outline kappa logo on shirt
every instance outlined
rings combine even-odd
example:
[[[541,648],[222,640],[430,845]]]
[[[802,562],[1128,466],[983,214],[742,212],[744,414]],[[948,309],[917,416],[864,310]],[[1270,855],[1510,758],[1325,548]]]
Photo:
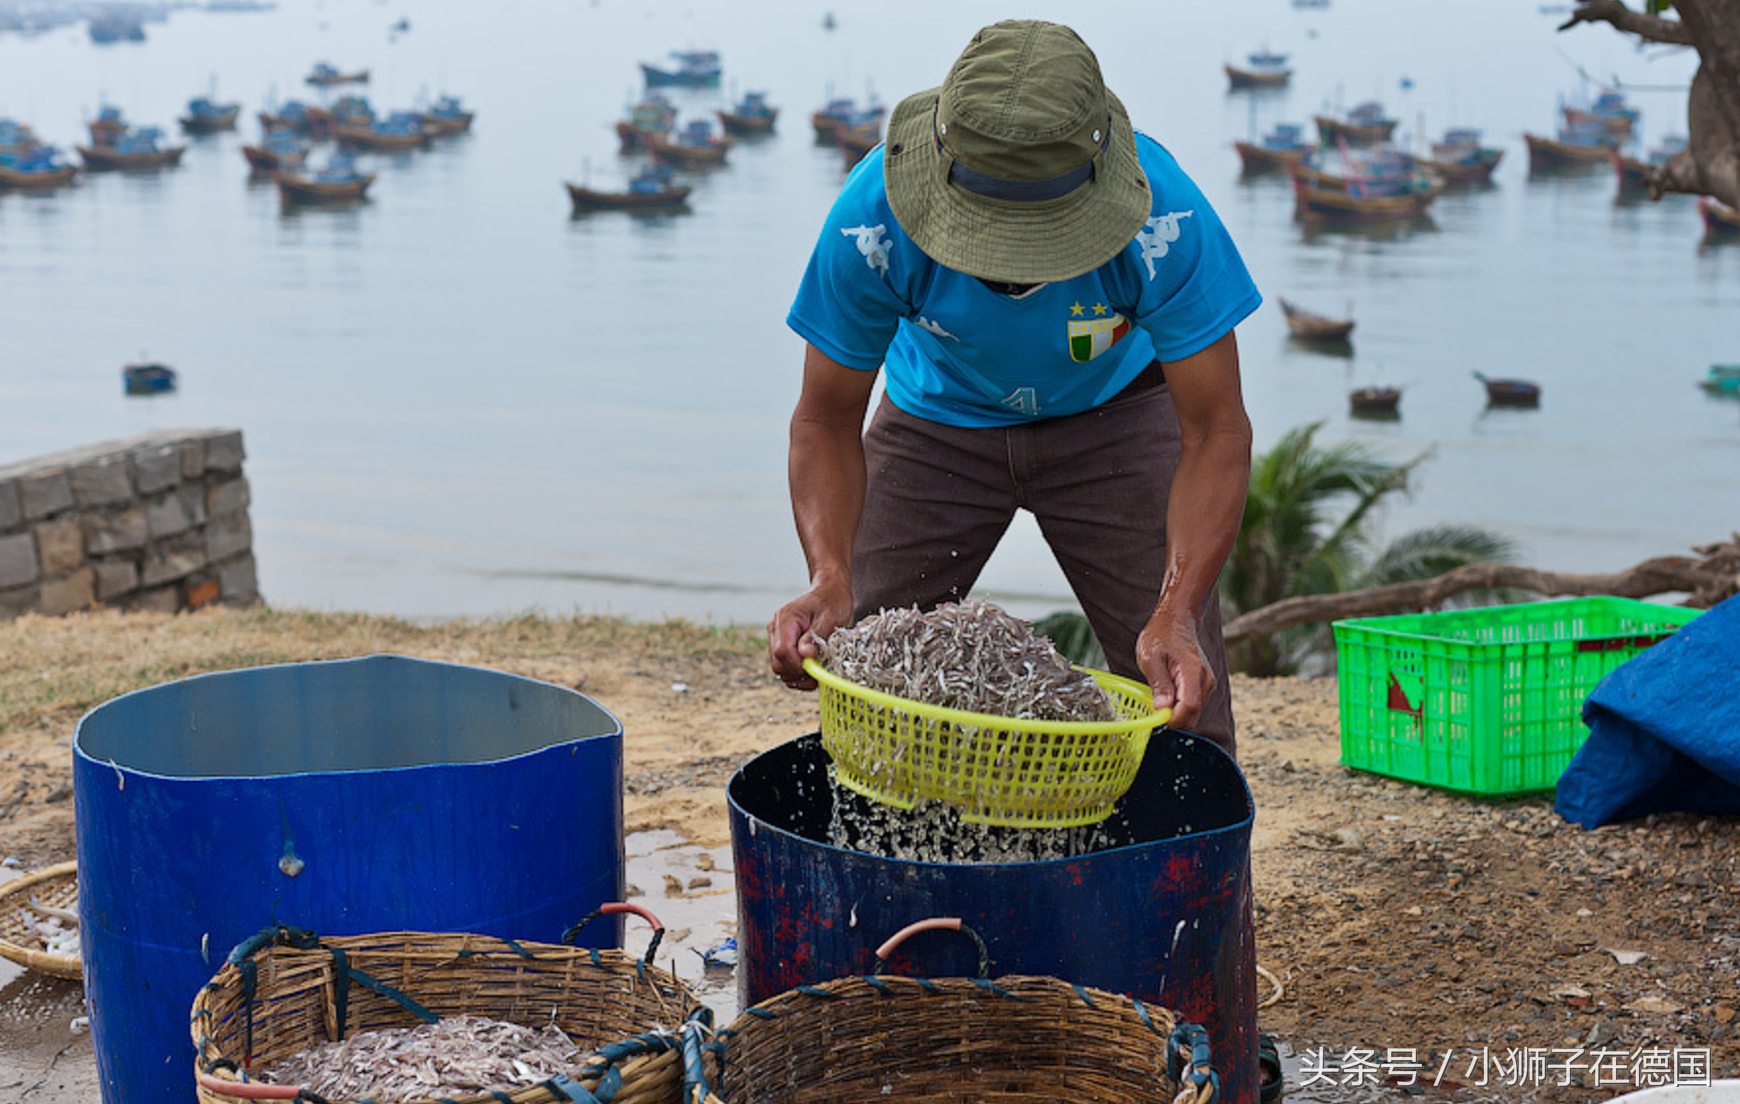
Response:
[[[892,242],[886,235],[886,224],[876,224],[875,226],[861,225],[850,228],[842,228],[841,232],[844,236],[856,238],[855,244],[869,266],[885,279],[889,269],[889,248]]]
[[[1072,360],[1078,363],[1085,363],[1104,353],[1129,332],[1131,327],[1128,320],[1100,302],[1088,307],[1078,302],[1070,306],[1071,319],[1067,322],[1069,351]]]
[[[1164,259],[1168,255],[1171,244],[1179,240],[1181,233],[1181,221],[1195,214],[1193,210],[1170,212],[1166,215],[1150,217],[1137,235],[1149,280],[1155,279],[1156,271],[1156,261]]]

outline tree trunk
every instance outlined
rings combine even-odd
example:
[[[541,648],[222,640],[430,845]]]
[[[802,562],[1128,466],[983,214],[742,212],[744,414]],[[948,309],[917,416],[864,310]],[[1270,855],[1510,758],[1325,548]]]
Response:
[[[1554,573],[1512,564],[1486,563],[1464,565],[1438,577],[1358,591],[1289,598],[1236,617],[1225,625],[1222,633],[1229,649],[1300,624],[1423,610],[1438,606],[1451,597],[1473,589],[1504,588],[1523,590],[1545,596],[1610,596],[1642,599],[1666,593],[1688,593],[1685,605],[1705,609],[1740,592],[1740,533],[1730,541],[1695,548],[1702,558],[1671,556],[1653,558],[1621,572],[1594,575]]]
[[[1623,32],[1651,41],[1693,46],[1697,50],[1701,64],[1692,81],[1687,103],[1687,148],[1647,174],[1646,182],[1655,198],[1668,192],[1708,195],[1740,209],[1740,5],[1731,0],[1674,0],[1678,19],[1663,19],[1630,9],[1620,0],[1583,0],[1560,30],[1586,22],[1606,22]]]

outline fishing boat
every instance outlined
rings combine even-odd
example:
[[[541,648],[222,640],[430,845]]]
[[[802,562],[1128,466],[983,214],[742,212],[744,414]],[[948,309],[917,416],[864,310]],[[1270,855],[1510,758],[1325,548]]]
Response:
[[[1306,342],[1344,342],[1348,340],[1355,324],[1351,318],[1335,318],[1307,310],[1281,297],[1279,302],[1283,310],[1291,338]]]
[[[1257,142],[1234,141],[1234,145],[1241,158],[1244,173],[1250,175],[1273,172],[1286,169],[1290,165],[1301,163],[1312,147],[1303,140],[1304,126],[1294,123],[1278,123]]]
[[[368,83],[371,75],[367,69],[348,72],[341,71],[323,60],[315,64],[310,73],[304,78],[307,84],[319,87],[329,87],[337,85],[355,83]]]
[[[159,127],[131,127],[111,144],[76,147],[87,171],[114,170],[153,170],[178,165],[187,147],[164,145]]]
[[[1621,196],[1639,195],[1646,190],[1648,173],[1651,169],[1660,168],[1674,155],[1687,147],[1687,138],[1679,135],[1668,135],[1659,144],[1651,148],[1641,158],[1622,153],[1616,146],[1609,149],[1610,159],[1615,171],[1618,189]]]
[[[376,118],[376,114],[367,97],[358,93],[346,93],[335,100],[329,108],[324,109],[330,129],[335,135],[338,125],[366,126],[372,124]],[[310,109],[310,115],[315,117],[315,109]]]
[[[1725,237],[1740,235],[1740,209],[1730,207],[1720,201],[1708,196],[1700,196],[1698,202],[1699,210],[1704,224],[1707,237]]]
[[[0,118],[0,153],[24,151],[39,145],[40,141],[31,127],[27,124],[8,118]]]
[[[256,116],[263,131],[288,130],[315,136],[314,114],[319,110],[299,100],[289,100],[275,110],[263,108]],[[330,119],[330,114],[323,111],[319,113]]]
[[[728,109],[721,109],[717,113],[726,134],[739,137],[762,135],[772,133],[779,109],[768,104],[765,92],[751,91],[745,93],[740,101]]]
[[[178,120],[184,132],[193,135],[201,135],[234,129],[241,109],[239,103],[219,104],[207,97],[195,97],[189,101],[187,114]]]
[[[468,132],[473,122],[475,113],[464,107],[459,97],[451,95],[442,95],[426,110],[421,113],[421,121],[425,132],[433,137],[443,137]]]
[[[845,166],[848,170],[854,166],[882,140],[879,120],[842,128],[838,134],[836,141],[842,152]]]
[[[421,114],[416,112],[393,112],[387,118],[374,120],[365,124],[350,122],[339,122],[335,127],[335,135],[341,144],[352,147],[382,151],[399,151],[427,147],[430,137]]]
[[[1247,54],[1247,65],[1237,66],[1228,63],[1223,66],[1231,90],[1265,89],[1283,87],[1290,81],[1291,69],[1288,65],[1288,55],[1264,50]]]
[[[1401,392],[1399,388],[1380,386],[1369,386],[1352,390],[1349,395],[1351,412],[1355,416],[1369,418],[1387,418],[1397,416]]]
[[[1523,136],[1528,147],[1531,173],[1558,173],[1587,171],[1610,161],[1609,150],[1620,143],[1605,127],[1589,122],[1561,127],[1556,140],[1526,132]]]
[[[1501,406],[1534,407],[1539,405],[1541,389],[1536,382],[1515,378],[1492,378],[1476,371],[1473,376],[1482,382],[1485,388],[1489,405]]]
[[[283,206],[338,203],[363,199],[377,174],[358,171],[351,156],[336,154],[321,168],[311,173],[288,169],[279,171],[275,176]]]
[[[1368,101],[1357,105],[1342,119],[1324,115],[1314,117],[1322,143],[1333,144],[1344,141],[1351,145],[1366,145],[1390,140],[1399,120],[1385,116],[1382,105],[1375,101]]]
[[[674,86],[683,87],[714,87],[719,84],[722,71],[720,56],[716,50],[684,50],[670,52],[670,56],[677,61],[677,67],[672,69],[641,63],[646,86],[650,88]]]
[[[1289,167],[1295,193],[1297,215],[1307,219],[1368,223],[1408,221],[1424,215],[1445,186],[1442,179],[1426,171],[1414,157],[1392,146],[1384,145],[1342,149],[1340,172],[1312,163],[1312,157]]]
[[[646,150],[645,137],[648,133],[664,134],[674,126],[677,113],[676,106],[662,93],[652,90],[642,100],[630,105],[624,118],[615,124],[622,153],[631,153]]]
[[[1565,125],[1572,126],[1588,124],[1601,127],[1618,139],[1625,139],[1631,136],[1640,117],[1640,111],[1629,104],[1623,94],[1615,90],[1601,91],[1589,107],[1581,108],[1569,105],[1562,105],[1562,113]]]
[[[0,190],[9,189],[43,191],[63,186],[72,182],[78,173],[78,167],[67,162],[56,147],[44,144],[37,144],[28,147],[0,149]]]
[[[1473,128],[1464,127],[1448,129],[1439,141],[1432,143],[1430,157],[1421,159],[1423,167],[1449,184],[1460,185],[1489,183],[1504,153],[1503,149],[1484,145],[1480,130]]]
[[[88,27],[89,36],[92,42],[98,44],[109,44],[126,41],[137,42],[145,41],[145,34],[141,19],[123,12],[108,12],[91,17]]]
[[[113,105],[101,105],[96,118],[87,123],[92,145],[100,147],[113,145],[130,129],[121,110]]]
[[[732,138],[714,132],[709,121],[704,119],[693,119],[681,128],[666,134],[649,133],[644,136],[647,149],[656,160],[684,167],[700,167],[722,165],[733,142]]]
[[[1714,364],[1709,367],[1706,377],[1698,385],[1711,394],[1730,395],[1740,395],[1740,364]]]
[[[848,128],[874,122],[879,128],[886,113],[886,107],[874,102],[861,106],[852,98],[832,98],[823,107],[812,114],[812,123],[818,141],[826,143],[837,142],[841,133]]]
[[[630,179],[627,189],[622,191],[602,191],[571,183],[565,185],[570,196],[573,213],[577,215],[602,210],[670,210],[684,207],[692,190],[691,186],[677,183],[669,166],[655,164]]]
[[[285,129],[266,132],[258,144],[242,144],[242,154],[255,173],[270,173],[279,169],[299,167],[305,163],[310,148],[306,140],[293,131]]]
[[[177,383],[177,374],[174,369],[160,363],[146,362],[125,365],[122,369],[124,392],[131,395],[155,394],[175,390]]]

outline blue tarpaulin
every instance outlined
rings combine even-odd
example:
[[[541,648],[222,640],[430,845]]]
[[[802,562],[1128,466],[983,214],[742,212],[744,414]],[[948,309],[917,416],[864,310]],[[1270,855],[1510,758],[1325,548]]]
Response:
[[[1735,596],[1701,614],[1670,637],[1612,671],[1586,699],[1581,715],[1592,731],[1558,781],[1555,808],[1560,815],[1587,828],[1663,812],[1740,813],[1740,596]]]

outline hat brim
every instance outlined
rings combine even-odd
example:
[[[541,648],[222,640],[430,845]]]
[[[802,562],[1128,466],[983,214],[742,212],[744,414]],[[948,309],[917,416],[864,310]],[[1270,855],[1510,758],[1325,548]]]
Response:
[[[1133,129],[1123,104],[1107,90],[1111,135],[1096,160],[1093,178],[1062,197],[1035,202],[994,199],[975,194],[949,182],[950,159],[935,141],[934,114],[941,87],[906,96],[891,114],[884,145],[884,177],[890,205],[903,231],[927,255],[956,271],[991,280],[1025,284],[1064,281],[1104,265],[1129,244],[1151,215],[1152,197],[1136,151]]]

